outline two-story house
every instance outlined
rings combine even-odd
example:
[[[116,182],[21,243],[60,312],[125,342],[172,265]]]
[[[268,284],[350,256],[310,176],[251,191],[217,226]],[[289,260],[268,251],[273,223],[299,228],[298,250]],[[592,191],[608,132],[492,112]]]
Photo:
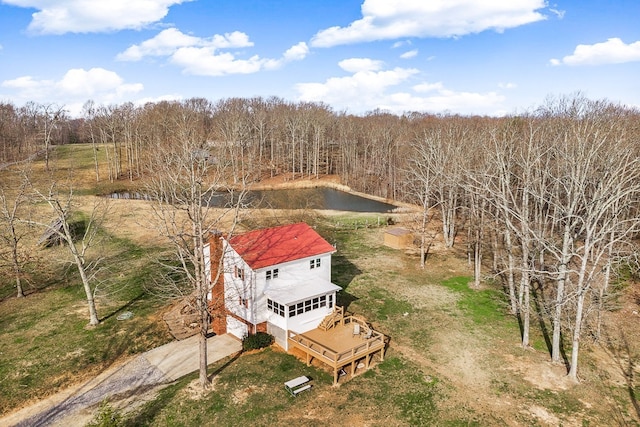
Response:
[[[210,242],[205,248],[206,263],[211,266],[212,290],[209,296],[210,304],[213,308],[212,330],[216,333],[230,333],[240,338],[260,331],[270,333],[284,349],[288,350],[287,335],[289,330],[300,334],[316,328],[325,317],[332,312],[336,301],[336,294],[341,288],[331,282],[331,257],[336,249],[305,223],[287,225],[253,231],[226,239],[220,235],[212,235]],[[211,263],[216,253],[222,254],[221,272]]]

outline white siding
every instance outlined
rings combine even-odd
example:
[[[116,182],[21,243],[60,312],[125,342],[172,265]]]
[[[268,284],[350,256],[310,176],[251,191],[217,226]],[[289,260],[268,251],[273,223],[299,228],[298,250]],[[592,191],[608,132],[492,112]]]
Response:
[[[231,316],[227,316],[226,320],[227,328],[227,332],[235,336],[240,339],[244,339],[248,334],[248,329],[247,325],[238,320]]]
[[[256,325],[256,316],[258,307],[255,303],[256,299],[255,274],[235,251],[231,250],[225,251],[225,267],[224,276],[225,294],[225,303],[227,310],[244,319]],[[242,271],[243,277],[237,277],[236,271]]]
[[[334,310],[327,306],[298,315],[287,319],[287,329],[299,333],[303,333],[316,328],[325,317]],[[335,302],[335,292],[332,297]]]
[[[283,317],[267,309],[267,298],[265,291],[274,290],[285,291],[302,286],[308,286],[319,282],[328,283],[331,278],[331,254],[310,257],[267,267],[253,271],[249,267],[233,248],[225,240],[225,269],[224,273],[225,293],[225,304],[229,311],[253,324],[267,322],[269,328],[274,328],[275,331],[282,330],[286,336],[286,331],[291,330],[301,333],[316,328],[323,318],[333,310],[328,305],[289,318],[287,311]],[[273,274],[273,269],[278,269],[278,277],[267,280],[266,273],[269,269]],[[244,280],[235,276],[235,266],[244,270]],[[332,295],[333,306],[335,304],[335,291]],[[310,269],[312,259],[315,267]],[[229,332],[233,333],[227,320]],[[319,268],[316,259],[320,259]],[[284,346],[286,350],[286,338]]]

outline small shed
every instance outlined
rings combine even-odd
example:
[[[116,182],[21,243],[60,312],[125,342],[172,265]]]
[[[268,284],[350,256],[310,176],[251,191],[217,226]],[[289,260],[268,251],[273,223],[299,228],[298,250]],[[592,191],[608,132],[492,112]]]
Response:
[[[405,249],[409,247],[413,242],[413,235],[410,230],[400,227],[396,227],[388,229],[384,232],[384,245],[396,249]]]

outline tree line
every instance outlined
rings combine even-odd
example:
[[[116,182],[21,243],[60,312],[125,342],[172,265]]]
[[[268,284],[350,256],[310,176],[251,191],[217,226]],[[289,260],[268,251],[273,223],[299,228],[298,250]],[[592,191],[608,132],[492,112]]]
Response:
[[[291,102],[278,98],[231,98],[212,102],[203,98],[146,104],[98,105],[90,101],[85,104],[81,118],[70,119],[61,106],[31,104],[18,108],[8,103],[0,104],[0,163],[10,163],[41,153],[46,157],[52,145],[76,142],[93,143],[96,181],[168,178],[166,165],[202,165],[219,186],[229,188],[275,176],[316,178],[328,174],[340,175],[341,181],[355,190],[420,206],[412,224],[421,251],[420,264],[427,267],[429,247],[437,238],[448,248],[464,244],[476,287],[485,279],[498,280],[504,287],[509,311],[520,319],[522,346],[528,348],[532,315],[550,324],[549,351],[554,362],[563,363],[563,343],[570,343],[571,356],[566,362],[570,378],[577,380],[578,355],[582,338],[601,339],[604,315],[615,300],[616,284],[621,275],[636,272],[640,192],[640,116],[637,110],[603,100],[591,100],[578,93],[570,96],[551,97],[534,110],[502,117],[486,117],[408,113],[399,116],[378,110],[359,116],[338,112],[321,103]],[[159,154],[169,154],[181,151],[180,158],[158,161]],[[193,182],[180,191],[193,190]],[[201,200],[201,187],[194,200]]]

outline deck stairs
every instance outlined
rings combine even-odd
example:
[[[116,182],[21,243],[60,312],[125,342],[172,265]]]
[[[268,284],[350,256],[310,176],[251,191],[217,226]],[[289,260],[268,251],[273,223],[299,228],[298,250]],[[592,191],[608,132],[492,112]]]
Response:
[[[342,307],[335,306],[333,312],[326,316],[321,322],[318,326],[318,329],[325,331],[327,331],[332,328],[337,324],[342,322],[344,315],[344,308]]]

